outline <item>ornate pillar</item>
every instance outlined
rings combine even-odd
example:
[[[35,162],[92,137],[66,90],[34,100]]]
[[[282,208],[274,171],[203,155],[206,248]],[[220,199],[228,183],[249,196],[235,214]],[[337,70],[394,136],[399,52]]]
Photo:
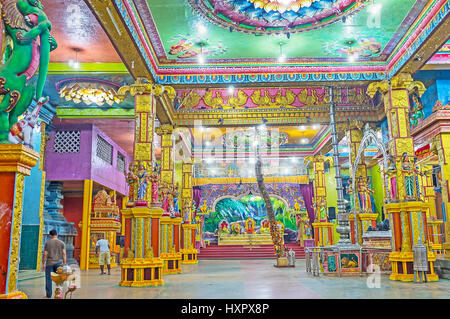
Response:
[[[181,201],[183,223],[181,226],[181,245],[182,249],[180,251],[182,255],[182,263],[198,263],[197,256],[198,252],[195,243],[195,234],[197,226],[192,215],[193,192],[192,179],[193,164],[191,158],[182,162],[182,178]]]
[[[368,181],[367,168],[364,159],[364,151],[363,151],[357,164],[355,171],[355,189],[349,189],[354,199],[354,207],[352,207],[353,212],[349,215],[349,219],[351,232],[351,240],[352,244],[356,244],[356,238],[358,238],[358,244],[362,246],[363,240],[363,234],[369,226],[376,227],[376,222],[378,215],[371,210],[362,211],[359,194],[361,193],[365,197],[368,192]],[[361,142],[364,136],[363,129],[364,123],[358,120],[355,120],[347,124],[341,125],[341,128],[345,129],[347,141],[349,149],[349,161],[350,163],[349,174],[352,178],[356,158],[360,150]],[[355,212],[357,212],[357,226],[355,223]],[[370,196],[365,200],[370,201]],[[356,231],[358,236],[354,235]],[[365,189],[359,189],[363,187]]]
[[[152,198],[150,175],[153,169],[153,140],[156,104],[155,97],[160,95],[165,91],[162,86],[149,83],[139,77],[134,85],[121,87],[117,93],[124,98],[127,93],[135,97],[135,115],[134,162],[128,174],[128,181],[131,189],[130,194],[130,200],[122,213],[125,219],[127,241],[128,247],[125,258],[121,260],[121,277],[120,286],[138,287],[163,285],[162,272],[164,264],[160,256],[160,219],[163,213],[159,200]]]
[[[325,178],[325,162],[332,164],[334,160],[330,157],[327,157],[320,155],[310,156],[305,157],[305,163],[307,167],[312,163],[314,172],[314,195],[313,204],[315,213],[313,226],[314,228],[314,232],[315,246],[328,246],[334,244],[333,231],[333,223],[328,222],[327,204]]]
[[[80,270],[85,270],[89,269],[89,262],[90,240],[90,221],[92,205],[93,185],[93,180],[84,180],[83,193],[83,209],[81,225],[82,235],[81,241],[80,262]]]
[[[436,148],[441,168],[441,178],[440,182],[441,188],[442,200],[444,208],[443,214],[445,214],[444,220],[445,220],[444,226],[445,230],[443,246],[446,252],[446,258],[450,258],[450,189],[449,185],[450,175],[450,132],[441,132],[433,139],[432,144],[436,146]]]
[[[24,293],[17,291],[17,286],[20,244],[23,200],[23,193],[25,176],[29,176],[32,167],[36,165],[39,157],[39,153],[20,144],[16,145],[10,144],[0,144],[0,183],[2,187],[0,194],[0,204],[1,208],[0,213],[0,298],[27,298]]]
[[[174,180],[174,167],[173,144],[173,126],[168,124],[164,124],[157,128],[156,127],[156,132],[161,138],[161,183],[166,185],[169,189],[173,188]]]
[[[395,76],[389,81],[376,82],[369,85],[367,92],[372,98],[378,90],[382,95],[389,128],[389,140],[388,144],[389,154],[393,160],[390,166],[386,169],[389,179],[389,186],[392,198],[391,202],[385,204],[385,212],[389,215],[392,232],[393,250],[389,256],[392,266],[391,280],[413,281],[415,276],[414,266],[413,249],[428,242],[427,220],[426,213],[428,205],[421,201],[419,179],[420,173],[415,162],[413,140],[410,133],[409,112],[410,108],[409,101],[409,93],[417,89],[420,97],[426,89],[421,82],[413,81],[411,74],[402,73]],[[428,248],[427,259],[429,271],[426,275],[428,281],[437,281],[438,277],[434,272],[433,262],[437,259],[432,251]]]

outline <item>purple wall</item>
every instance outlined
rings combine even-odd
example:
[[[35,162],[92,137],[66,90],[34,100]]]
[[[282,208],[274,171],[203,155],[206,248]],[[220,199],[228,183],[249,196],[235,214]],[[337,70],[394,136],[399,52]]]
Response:
[[[51,132],[46,151],[46,156],[45,169],[47,173],[47,180],[54,181],[77,180],[92,180],[96,183],[125,195],[128,194],[128,187],[126,182],[124,173],[117,169],[117,156],[119,151],[125,158],[125,171],[131,158],[128,154],[105,134],[92,124],[82,124],[80,125],[64,125],[58,126]],[[78,130],[81,132],[80,149],[79,153],[54,153],[54,139],[57,131],[68,131],[70,130]],[[100,136],[113,146],[113,154],[112,165],[100,158],[96,156],[97,146],[97,137]]]

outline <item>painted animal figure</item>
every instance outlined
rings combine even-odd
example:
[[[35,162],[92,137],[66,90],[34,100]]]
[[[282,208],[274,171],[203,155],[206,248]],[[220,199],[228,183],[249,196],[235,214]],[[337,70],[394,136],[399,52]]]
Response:
[[[11,128],[8,134],[8,139],[10,143],[17,144],[23,144],[33,149],[34,139],[34,130],[39,124],[37,123],[39,115],[39,112],[43,104],[44,103],[38,103],[36,107],[35,107],[32,112],[25,111],[23,119],[15,123]]]
[[[2,4],[1,11],[4,23],[4,31],[10,43],[5,50],[5,63],[0,68],[0,143],[9,143],[8,134],[12,126],[18,121],[18,117],[24,113],[31,103],[34,97],[41,104],[45,103],[46,98],[43,97],[43,90],[47,75],[50,51],[56,49],[57,45],[56,41],[50,34],[52,26],[43,10],[42,4],[37,0],[5,0]],[[39,75],[35,86],[28,83],[34,75],[39,67]]]

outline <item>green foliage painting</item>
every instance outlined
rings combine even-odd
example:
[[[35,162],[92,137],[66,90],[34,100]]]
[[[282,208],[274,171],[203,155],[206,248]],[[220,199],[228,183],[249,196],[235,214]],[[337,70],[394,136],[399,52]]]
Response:
[[[261,197],[252,195],[246,195],[237,200],[230,198],[225,198],[219,201],[216,205],[215,212],[211,212],[209,216],[205,220],[204,227],[204,231],[209,232],[213,232],[217,229],[219,224],[222,220],[226,220],[230,224],[237,221],[243,221],[250,217],[256,221],[256,225],[260,226],[262,220],[266,218],[267,214],[265,204]],[[288,211],[284,202],[278,198],[271,197],[272,205],[273,205],[277,221],[282,221],[286,227],[296,231],[295,222],[295,216],[290,216],[290,212]]]

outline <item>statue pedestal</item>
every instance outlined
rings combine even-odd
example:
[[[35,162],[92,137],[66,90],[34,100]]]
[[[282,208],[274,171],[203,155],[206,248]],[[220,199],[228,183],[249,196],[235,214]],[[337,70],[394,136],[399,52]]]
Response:
[[[428,242],[429,238],[427,227],[426,211],[428,207],[427,203],[415,201],[404,201],[397,203],[391,203],[385,204],[385,211],[389,215],[392,232],[393,251],[389,254],[389,260],[392,265],[392,273],[389,278],[392,280],[405,281],[414,281],[415,272],[414,269],[413,246]],[[427,254],[428,272],[426,276],[427,281],[439,281],[438,277],[434,271],[434,264],[436,257],[432,251],[428,249]]]
[[[177,274],[182,273],[181,266],[182,255],[179,251],[179,243],[176,242],[179,241],[179,226],[181,223],[181,218],[177,217],[174,218],[162,216],[160,220],[160,229],[162,236],[161,249],[161,253],[160,258],[164,261],[164,265],[163,274]]]
[[[120,265],[122,274],[121,273],[122,279],[119,283],[120,286],[131,287],[159,286],[164,284],[164,281],[162,279],[162,269],[164,265],[163,260],[159,258],[128,258],[122,260]]]
[[[378,215],[379,214],[373,213],[358,213],[357,215],[358,231],[359,244],[361,245],[363,241],[362,240],[364,234],[367,230],[369,226],[376,228],[376,222]],[[355,219],[354,213],[349,214],[349,220],[351,232],[351,240],[352,244],[356,244],[356,240],[355,229],[356,229],[355,224],[354,217]]]
[[[181,240],[183,249],[180,249],[180,253],[182,254],[182,258],[181,263],[184,264],[194,264],[198,263],[197,255],[198,253],[197,249],[194,248],[195,242],[195,231],[198,225],[194,224],[182,224],[182,233]]]
[[[121,270],[121,279],[119,286],[134,287],[157,286],[165,284],[162,278],[162,271],[164,266],[164,262],[160,257],[159,241],[160,219],[163,210],[158,207],[134,207],[122,210],[122,214],[125,219],[131,219],[131,247],[126,247],[130,250],[127,258],[123,259],[120,264]]]
[[[0,298],[14,299],[27,297],[21,292],[17,291],[17,285],[21,231],[24,183],[25,177],[30,175],[31,168],[35,166],[39,158],[39,153],[31,149],[20,144],[0,144],[0,183],[1,187],[0,198]]]
[[[319,222],[311,224],[314,228],[314,232],[315,236],[314,235],[315,246],[318,247],[323,247],[330,246],[334,244],[334,240],[333,236],[334,230],[333,231],[334,224],[329,222]]]

